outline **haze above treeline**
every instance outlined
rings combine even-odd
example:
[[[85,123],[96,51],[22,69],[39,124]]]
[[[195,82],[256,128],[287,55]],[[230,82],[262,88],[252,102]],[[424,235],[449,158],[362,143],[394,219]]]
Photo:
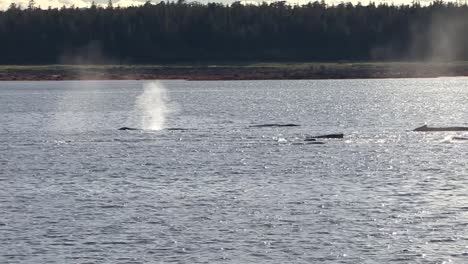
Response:
[[[323,2],[315,2],[302,5],[289,5],[285,2],[265,3],[258,5],[248,5],[237,2],[230,5],[215,3],[162,2],[155,4],[148,2],[142,6],[114,7],[111,2],[105,7],[92,5],[88,8],[65,7],[58,9],[40,9],[31,1],[29,7],[21,8],[14,4],[4,11],[0,11],[0,64],[72,64],[76,63],[87,64],[122,64],[141,63],[150,64],[173,63],[230,63],[262,61],[459,61],[468,59],[468,6],[464,4],[437,2],[423,6],[417,3],[397,6],[384,4],[355,5],[348,3],[329,6]]]

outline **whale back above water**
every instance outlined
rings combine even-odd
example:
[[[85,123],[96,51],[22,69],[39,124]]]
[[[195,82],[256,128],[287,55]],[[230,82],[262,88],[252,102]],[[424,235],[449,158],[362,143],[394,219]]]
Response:
[[[314,136],[307,136],[306,139],[310,140],[310,141],[314,139],[340,139],[344,138],[344,134],[340,133],[335,133],[337,134],[329,134]]]
[[[122,127],[117,130],[140,130],[142,129],[127,127]]]
[[[301,125],[295,124],[283,124],[274,123],[270,124],[261,124],[248,126],[251,128],[255,128],[272,127],[297,127]]]
[[[452,140],[467,141],[468,141],[468,138],[466,137],[453,137]]]
[[[176,127],[174,128],[166,128],[163,130],[172,131],[184,131],[193,130],[195,129],[181,128]],[[142,130],[144,129],[129,127],[120,127],[122,128],[118,128],[118,130],[123,130],[121,131],[128,130],[133,131],[138,130]],[[149,131],[151,131],[150,129]]]
[[[424,125],[413,130],[413,131],[422,132],[439,132],[460,131],[468,131],[468,127],[429,127],[426,125]]]

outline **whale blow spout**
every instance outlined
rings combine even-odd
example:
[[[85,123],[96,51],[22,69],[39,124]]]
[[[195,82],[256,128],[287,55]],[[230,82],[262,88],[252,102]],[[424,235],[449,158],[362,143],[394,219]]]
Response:
[[[143,87],[143,92],[137,97],[136,104],[136,109],[141,117],[141,127],[146,130],[160,130],[165,128],[167,117],[170,112],[169,104],[169,98],[167,94],[166,90],[162,83],[158,82],[152,82],[148,83],[145,83]]]

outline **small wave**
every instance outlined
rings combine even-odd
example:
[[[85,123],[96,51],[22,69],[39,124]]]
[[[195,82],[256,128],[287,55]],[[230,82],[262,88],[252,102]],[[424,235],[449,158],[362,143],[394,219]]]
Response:
[[[140,139],[115,139],[113,140],[117,142],[130,143],[137,143],[141,142],[154,141],[154,139],[150,138],[144,138]]]

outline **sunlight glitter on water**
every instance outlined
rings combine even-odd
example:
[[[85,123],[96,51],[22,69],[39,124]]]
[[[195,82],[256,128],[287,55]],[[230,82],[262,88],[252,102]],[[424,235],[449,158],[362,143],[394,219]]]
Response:
[[[204,82],[165,81],[167,105],[177,104],[178,110],[167,115],[166,127],[191,128],[191,130],[117,131],[120,126],[141,127],[136,101],[144,91],[144,82],[129,81],[77,82],[0,82],[0,211],[0,263],[50,263],[79,262],[140,263],[162,262],[213,263],[442,263],[446,260],[461,264],[467,258],[468,234],[466,156],[468,144],[452,139],[465,133],[419,133],[410,131],[426,123],[440,126],[467,125],[465,99],[468,95],[466,79],[452,79]],[[304,142],[305,137],[329,133],[345,133],[344,139],[323,139],[321,145]],[[297,127],[249,128],[253,124],[292,123],[302,125]]]

